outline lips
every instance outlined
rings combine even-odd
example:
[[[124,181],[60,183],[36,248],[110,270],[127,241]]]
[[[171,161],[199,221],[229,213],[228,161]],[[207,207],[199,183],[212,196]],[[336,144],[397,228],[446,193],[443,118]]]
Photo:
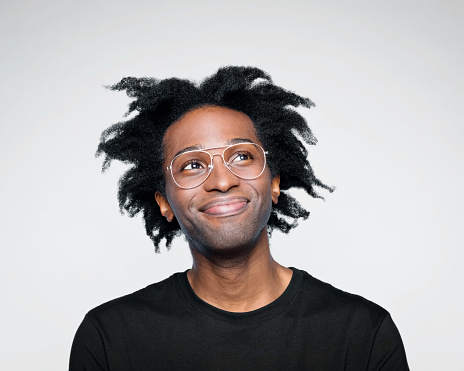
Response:
[[[239,213],[246,208],[248,201],[246,198],[240,197],[233,197],[235,198],[217,199],[213,200],[207,203],[200,208],[200,211],[205,213],[209,215],[220,216],[226,216],[233,215]]]

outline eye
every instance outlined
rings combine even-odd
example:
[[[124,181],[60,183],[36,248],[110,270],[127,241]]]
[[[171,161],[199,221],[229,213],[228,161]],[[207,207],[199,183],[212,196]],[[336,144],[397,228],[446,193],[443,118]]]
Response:
[[[210,162],[210,156],[207,152],[195,151],[188,151],[190,152],[183,153],[174,158],[172,162],[172,171],[173,175],[180,174],[183,176],[195,176],[204,173],[208,171],[208,166]]]
[[[192,161],[189,162],[183,165],[180,169],[180,171],[189,170],[200,170],[204,168],[204,166],[201,162],[192,160]]]
[[[239,153],[236,153],[234,154],[229,162],[231,163],[236,162],[234,163],[253,159],[253,156],[248,152],[243,152]]]

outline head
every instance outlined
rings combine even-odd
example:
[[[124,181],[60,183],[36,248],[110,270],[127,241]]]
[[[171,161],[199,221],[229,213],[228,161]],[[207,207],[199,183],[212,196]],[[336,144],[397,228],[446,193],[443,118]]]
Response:
[[[168,248],[174,237],[183,231],[192,231],[191,224],[200,221],[206,230],[198,232],[203,236],[214,238],[215,234],[207,230],[219,223],[226,236],[235,237],[238,233],[223,226],[235,225],[226,221],[235,220],[241,223],[245,220],[253,222],[240,224],[242,229],[250,232],[243,237],[248,240],[260,237],[252,235],[256,231],[266,230],[270,233],[275,229],[287,233],[297,225],[297,221],[308,217],[309,213],[299,202],[286,192],[292,187],[301,188],[313,197],[320,197],[315,190],[315,186],[332,190],[316,178],[307,159],[307,151],[295,134],[311,145],[317,143],[303,117],[293,109],[299,106],[310,108],[314,104],[308,100],[273,84],[269,75],[259,69],[250,67],[225,67],[199,84],[174,78],[159,81],[147,78],[126,78],[109,88],[113,90],[125,90],[127,94],[135,99],[130,105],[129,112],[138,111],[137,115],[127,121],[115,124],[103,132],[97,153],[105,155],[103,170],[107,169],[113,159],[133,165],[120,179],[118,197],[121,210],[125,210],[131,217],[142,212],[147,234],[152,240],[157,252],[163,238]],[[199,186],[191,189],[182,189],[175,184],[167,168],[175,154],[192,146],[204,148],[221,147],[209,151],[213,157],[213,170],[207,179]],[[221,156],[217,156],[227,145],[242,140],[249,141],[260,145],[267,151],[265,171],[255,179],[241,179],[230,172],[222,162]],[[179,210],[181,203],[186,206],[186,213]],[[224,198],[219,204],[213,205],[219,198]]]
[[[226,254],[230,257],[245,251],[251,251],[261,238],[267,238],[266,226],[270,216],[273,203],[277,203],[280,192],[278,175],[272,178],[270,170],[265,161],[265,153],[253,123],[247,115],[241,112],[218,106],[204,106],[188,112],[167,129],[163,141],[165,163],[163,167],[167,173],[164,194],[158,191],[155,196],[162,215],[169,221],[176,219],[188,241],[191,248],[208,257]]]

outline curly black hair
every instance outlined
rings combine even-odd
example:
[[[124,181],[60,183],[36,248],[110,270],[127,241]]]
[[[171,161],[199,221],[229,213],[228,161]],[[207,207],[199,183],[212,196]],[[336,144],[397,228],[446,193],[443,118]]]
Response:
[[[119,91],[125,90],[128,96],[135,99],[130,104],[126,116],[137,110],[136,115],[126,121],[117,123],[103,131],[96,155],[105,154],[102,173],[108,168],[113,159],[132,165],[119,181],[118,199],[121,212],[125,211],[132,217],[141,212],[145,223],[146,232],[153,242],[157,253],[164,237],[168,250],[174,237],[181,233],[179,225],[175,219],[169,223],[162,216],[154,197],[156,190],[164,194],[165,181],[163,169],[163,139],[167,128],[188,112],[203,106],[220,106],[242,112],[249,116],[257,130],[258,138],[268,152],[267,160],[272,176],[279,174],[281,193],[278,204],[273,204],[268,224],[269,234],[274,228],[286,233],[296,226],[299,218],[306,219],[310,214],[297,200],[285,191],[294,187],[304,189],[311,197],[322,198],[315,190],[315,185],[333,192],[332,188],[321,182],[315,175],[307,159],[307,151],[297,134],[310,146],[317,142],[305,120],[294,108],[301,106],[308,108],[315,105],[312,101],[273,84],[271,77],[266,72],[254,67],[244,67],[231,66],[221,68],[213,75],[197,84],[190,81],[176,78],[163,79],[126,77],[108,89]]]

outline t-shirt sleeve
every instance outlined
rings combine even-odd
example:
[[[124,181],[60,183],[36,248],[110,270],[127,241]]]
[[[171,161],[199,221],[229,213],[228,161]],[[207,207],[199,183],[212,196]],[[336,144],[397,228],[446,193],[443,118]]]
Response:
[[[409,371],[409,369],[403,344],[398,330],[390,316],[391,315],[387,315],[380,325],[375,336],[371,351],[368,369],[368,371]]]
[[[79,327],[74,338],[71,350],[69,369],[69,371],[104,371],[108,370],[107,363],[106,354],[102,338],[100,333],[91,320],[87,314]]]

